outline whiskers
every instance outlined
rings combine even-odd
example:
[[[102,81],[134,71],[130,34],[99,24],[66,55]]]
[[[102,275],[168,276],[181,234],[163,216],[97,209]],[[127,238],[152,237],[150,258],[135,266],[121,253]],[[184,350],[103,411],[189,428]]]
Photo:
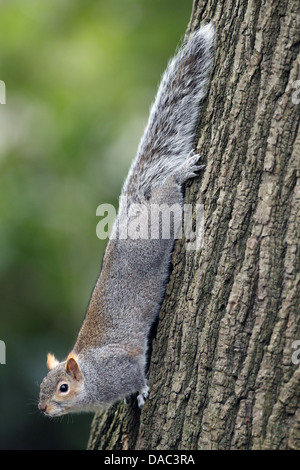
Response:
[[[42,412],[38,409],[39,399],[39,398],[35,396],[35,397],[28,398],[26,402],[27,408],[27,414],[32,415],[41,413]]]

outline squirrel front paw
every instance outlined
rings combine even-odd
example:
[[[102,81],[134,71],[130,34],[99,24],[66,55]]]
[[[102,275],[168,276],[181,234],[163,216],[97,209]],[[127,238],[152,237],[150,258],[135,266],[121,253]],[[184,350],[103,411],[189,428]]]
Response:
[[[178,171],[178,178],[181,184],[185,182],[189,179],[193,178],[197,176],[197,172],[205,168],[205,165],[197,165],[197,164],[202,157],[193,150],[189,153],[189,154],[186,159],[179,168]]]
[[[147,398],[149,394],[149,388],[146,384],[141,390],[139,395],[137,397],[138,404],[139,408],[143,408],[142,407],[145,403],[145,398]]]

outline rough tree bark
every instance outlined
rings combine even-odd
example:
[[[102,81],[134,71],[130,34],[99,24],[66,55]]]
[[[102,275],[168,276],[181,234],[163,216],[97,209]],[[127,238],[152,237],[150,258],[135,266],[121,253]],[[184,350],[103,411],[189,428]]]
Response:
[[[130,407],[120,403],[94,418],[88,449],[300,449],[300,366],[292,362],[293,342],[300,339],[299,296],[299,173],[300,151],[299,118],[300,106],[295,99],[295,81],[299,78],[300,46],[298,3],[290,0],[223,0],[196,0],[187,34],[199,25],[212,19],[216,27],[215,57],[209,92],[202,115],[198,147],[205,159],[206,169],[187,189],[186,202],[205,204],[205,236],[202,251],[186,252],[184,240],[176,244],[173,256],[173,269],[160,315],[152,352],[149,373],[150,396],[140,414],[133,399]]]

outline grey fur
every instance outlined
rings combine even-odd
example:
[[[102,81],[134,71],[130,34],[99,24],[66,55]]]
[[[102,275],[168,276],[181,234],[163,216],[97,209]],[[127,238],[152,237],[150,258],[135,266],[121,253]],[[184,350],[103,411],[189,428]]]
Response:
[[[205,94],[206,83],[211,60],[214,31],[210,23],[193,34],[170,62],[162,78],[155,101],[151,109],[149,121],[121,193],[118,215],[104,257],[102,269],[91,298],[87,312],[72,352],[75,356],[80,372],[80,379],[66,370],[67,360],[55,366],[48,374],[41,385],[40,408],[52,416],[74,411],[94,410],[97,406],[106,405],[139,391],[138,402],[141,407],[148,394],[145,366],[149,331],[159,311],[169,273],[170,261],[177,229],[173,228],[170,239],[130,239],[122,239],[120,235],[128,222],[127,216],[130,205],[134,203],[142,204],[146,211],[154,204],[183,205],[182,187],[186,180],[194,177],[203,166],[197,165],[199,158],[193,151],[195,133],[201,102]],[[65,378],[73,392],[61,398],[56,388]]]

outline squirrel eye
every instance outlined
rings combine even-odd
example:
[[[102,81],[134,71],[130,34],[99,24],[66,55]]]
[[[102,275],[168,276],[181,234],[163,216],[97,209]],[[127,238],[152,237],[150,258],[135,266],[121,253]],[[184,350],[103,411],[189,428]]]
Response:
[[[67,392],[69,388],[67,384],[62,384],[59,389],[61,391],[59,392],[65,393]]]

